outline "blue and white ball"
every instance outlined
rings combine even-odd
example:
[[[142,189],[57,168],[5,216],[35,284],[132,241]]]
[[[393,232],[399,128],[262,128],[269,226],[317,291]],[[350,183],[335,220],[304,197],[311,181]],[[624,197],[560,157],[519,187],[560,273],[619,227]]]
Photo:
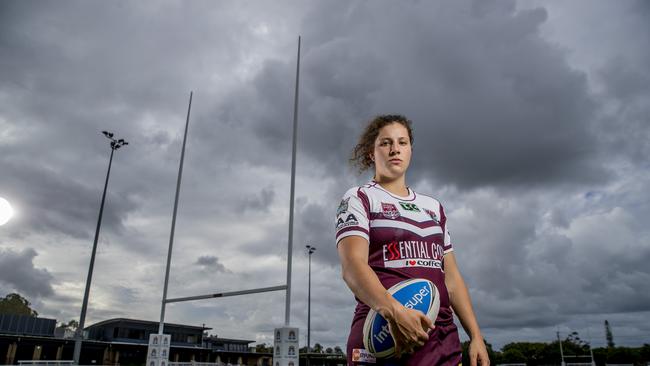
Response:
[[[430,281],[425,279],[417,278],[403,281],[391,287],[388,291],[398,302],[408,308],[419,310],[435,322],[439,311],[440,303],[439,293],[437,287]],[[378,358],[386,358],[395,354],[395,344],[389,329],[389,324],[384,318],[375,311],[371,309],[366,318],[363,330],[363,337],[365,349],[372,353]]]

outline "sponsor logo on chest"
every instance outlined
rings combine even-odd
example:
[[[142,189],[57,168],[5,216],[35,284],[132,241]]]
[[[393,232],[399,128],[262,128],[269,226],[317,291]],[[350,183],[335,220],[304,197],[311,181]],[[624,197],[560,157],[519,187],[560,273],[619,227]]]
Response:
[[[412,203],[402,202],[400,201],[399,203],[402,208],[407,211],[420,212],[420,210],[417,206],[416,204]]]
[[[394,241],[383,245],[383,252],[384,268],[391,268],[424,267],[442,269],[442,260],[444,255],[444,251],[442,247],[434,242],[418,241]]]

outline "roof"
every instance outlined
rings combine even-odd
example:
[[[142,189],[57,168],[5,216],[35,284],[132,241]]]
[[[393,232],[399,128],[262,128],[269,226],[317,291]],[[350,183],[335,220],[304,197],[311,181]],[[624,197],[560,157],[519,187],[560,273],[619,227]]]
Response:
[[[220,341],[229,342],[250,343],[257,342],[253,340],[234,339],[230,338],[210,337],[203,337],[204,341],[209,341],[216,342]]]
[[[114,318],[106,320],[87,326],[83,329],[86,329],[91,327],[95,327],[109,324],[119,322],[129,322],[139,324],[151,325],[158,326],[159,322],[144,320],[124,318]],[[194,329],[203,331],[206,330],[210,330],[213,328],[202,326],[197,326],[180,324],[168,323],[164,323],[164,326],[179,327]]]

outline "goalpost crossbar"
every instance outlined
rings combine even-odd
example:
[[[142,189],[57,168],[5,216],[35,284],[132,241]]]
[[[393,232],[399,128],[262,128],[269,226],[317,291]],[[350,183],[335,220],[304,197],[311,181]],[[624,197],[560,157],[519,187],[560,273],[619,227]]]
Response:
[[[234,296],[257,293],[286,290],[288,285],[281,285],[279,286],[275,286],[255,289],[236,291],[218,293],[186,297],[175,298],[165,299],[165,303],[170,303],[188,301],[216,298]]]

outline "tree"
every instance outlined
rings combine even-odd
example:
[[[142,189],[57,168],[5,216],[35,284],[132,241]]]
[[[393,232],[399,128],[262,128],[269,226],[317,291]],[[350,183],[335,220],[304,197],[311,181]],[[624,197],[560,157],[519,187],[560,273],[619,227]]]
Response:
[[[568,335],[563,344],[565,348],[575,351],[575,354],[583,354],[589,352],[589,343],[588,343],[580,338],[578,332],[574,331]]]
[[[323,346],[319,343],[315,343],[315,344],[312,348],[312,352],[315,353],[323,353]]]
[[[260,343],[262,344],[257,344],[255,347],[255,349],[257,353],[273,353],[273,349],[272,345],[267,347],[266,343]]]
[[[334,352],[337,354],[344,354],[344,353],[341,348],[340,346],[335,346],[334,348]]]
[[[67,323],[63,323],[63,321],[59,326],[59,327],[72,330],[72,331],[76,331],[78,327],[78,321],[76,320],[71,320]]]
[[[607,345],[608,348],[612,348],[615,347],[615,344],[613,340],[613,335],[609,324],[607,320],[605,320],[604,326],[605,324],[605,329]]]
[[[325,353],[330,354],[334,353],[333,352],[333,349],[331,347],[327,347],[325,351]]]
[[[29,301],[17,293],[11,293],[5,297],[0,300],[0,313],[5,314],[26,315],[28,316],[37,317],[38,313],[30,307],[31,305]]]

